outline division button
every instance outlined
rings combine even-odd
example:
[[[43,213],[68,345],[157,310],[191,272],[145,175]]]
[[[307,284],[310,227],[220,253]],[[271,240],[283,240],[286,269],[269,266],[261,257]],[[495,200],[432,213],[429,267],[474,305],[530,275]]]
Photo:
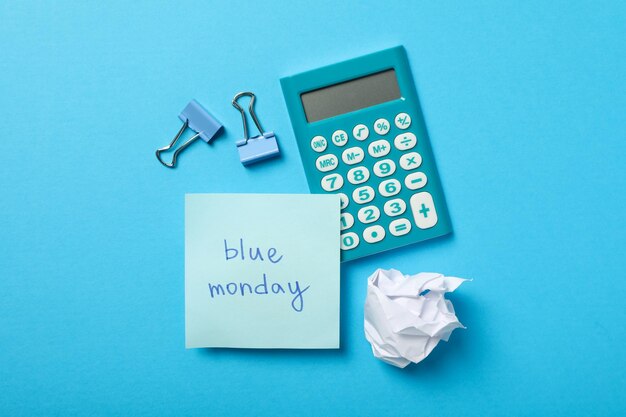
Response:
[[[348,139],[348,136],[346,132],[342,130],[338,130],[333,133],[332,138],[332,142],[337,146],[343,146],[347,143]]]
[[[403,154],[400,158],[399,162],[401,167],[405,170],[410,170],[418,168],[422,162],[422,158],[420,154],[416,152],[408,152],[410,153]]]
[[[390,233],[395,236],[401,236],[409,233],[412,227],[411,223],[408,219],[404,218],[400,218],[395,220],[390,223],[389,228]]]
[[[319,171],[324,172],[330,171],[336,169],[338,164],[338,160],[336,156],[332,154],[326,154],[317,158],[316,163],[316,167]]]
[[[395,117],[394,121],[397,128],[402,129],[406,129],[410,127],[411,123],[411,117],[406,113],[400,113]]]
[[[319,153],[325,151],[327,147],[327,141],[323,136],[319,136],[319,135],[314,137],[311,141],[311,147],[314,151]]]
[[[395,147],[399,150],[404,151],[411,149],[417,145],[417,140],[416,135],[410,132],[406,132],[400,134],[395,137],[394,142]]]
[[[353,232],[347,232],[349,233],[342,234],[340,237],[340,246],[342,250],[349,250],[353,249],[358,246],[359,242],[359,238],[357,234]]]
[[[425,192],[421,192],[413,195],[410,199],[410,204],[416,225],[421,229],[427,229],[435,226],[438,220],[431,193]]]
[[[415,172],[406,176],[404,181],[405,185],[408,189],[414,190],[422,188],[426,185],[427,181],[426,175],[422,172]]]
[[[353,137],[358,140],[362,141],[367,139],[369,135],[369,130],[367,126],[363,124],[357,124],[353,129]]]
[[[375,243],[381,241],[385,236],[385,230],[382,226],[378,225],[374,225],[366,228],[363,233],[363,237],[366,242],[371,243]]]

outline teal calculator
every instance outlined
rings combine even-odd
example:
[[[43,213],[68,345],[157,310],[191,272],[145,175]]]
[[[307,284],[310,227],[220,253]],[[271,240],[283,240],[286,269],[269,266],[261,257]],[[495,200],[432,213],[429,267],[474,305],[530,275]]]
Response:
[[[335,193],[341,197],[341,227],[340,244],[342,261],[348,261],[450,233],[452,228],[442,188],[405,49],[399,46],[281,79],[281,84],[311,193]]]

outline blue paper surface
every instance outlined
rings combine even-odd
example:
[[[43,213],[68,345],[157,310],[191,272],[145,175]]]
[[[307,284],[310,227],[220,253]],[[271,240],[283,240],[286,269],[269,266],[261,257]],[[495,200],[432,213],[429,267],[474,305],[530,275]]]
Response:
[[[624,414],[626,262],[625,167],[626,4],[622,1],[336,2],[166,2],[113,0],[105,2],[0,1],[0,284],[0,416],[122,415],[147,416],[289,415],[312,416],[454,415],[607,416]],[[450,237],[355,261],[341,267],[341,350],[285,350],[184,349],[184,193],[307,193],[308,189],[280,89],[278,78],[399,44],[407,48],[455,231]],[[378,267],[413,273],[430,270],[475,279],[450,297],[459,318],[466,327],[417,365],[400,371],[375,359],[362,331],[367,277]],[[282,157],[243,168],[234,142],[241,137],[241,117],[229,101],[244,88],[257,93],[256,108],[264,127],[277,133]],[[225,132],[208,145],[199,140],[182,153],[176,170],[165,169],[154,157],[155,149],[168,143],[181,126],[176,114],[194,97],[225,125]]]

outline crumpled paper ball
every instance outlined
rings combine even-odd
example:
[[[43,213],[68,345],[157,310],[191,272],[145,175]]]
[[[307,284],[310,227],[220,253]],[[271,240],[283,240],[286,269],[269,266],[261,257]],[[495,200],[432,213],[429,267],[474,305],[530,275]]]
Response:
[[[451,292],[458,288],[466,279],[446,276],[436,273],[419,273],[415,275],[405,275],[395,269],[387,270],[378,269],[368,279],[367,295],[364,311],[364,326],[366,338],[371,345],[374,356],[392,365],[403,368],[412,362],[417,363],[426,358],[441,340],[447,341],[453,330],[457,328],[465,328],[456,317],[452,303],[444,297],[446,292]]]

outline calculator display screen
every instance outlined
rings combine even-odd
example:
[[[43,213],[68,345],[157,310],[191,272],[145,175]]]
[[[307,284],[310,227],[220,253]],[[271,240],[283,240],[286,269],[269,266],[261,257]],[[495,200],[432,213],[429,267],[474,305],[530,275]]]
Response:
[[[399,99],[401,94],[394,68],[380,72],[347,81],[301,94],[301,99],[306,117],[308,122],[314,122],[390,101]]]

